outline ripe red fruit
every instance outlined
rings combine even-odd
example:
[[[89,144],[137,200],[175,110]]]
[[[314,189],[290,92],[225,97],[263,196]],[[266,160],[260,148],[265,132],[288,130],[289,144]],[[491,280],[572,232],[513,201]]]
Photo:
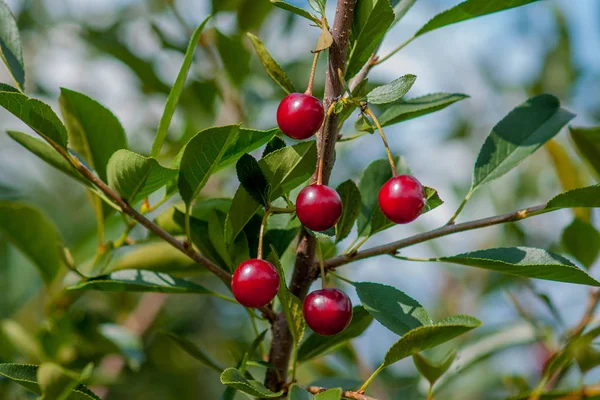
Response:
[[[420,215],[425,203],[424,189],[420,182],[414,177],[407,175],[399,175],[388,180],[381,188],[378,197],[379,206],[386,217],[397,224],[401,224],[408,223],[416,219]]]
[[[324,117],[324,111],[323,106],[320,100],[313,96],[301,93],[291,93],[282,100],[277,111],[277,120],[279,127],[283,133],[292,138],[300,140],[308,138],[315,134],[322,124]]]
[[[324,336],[329,336],[337,334],[343,331],[350,324],[352,317],[352,305],[350,299],[343,291],[333,288],[328,288],[315,291],[309,294],[305,299],[303,305],[303,312],[307,325],[315,332]]]
[[[278,273],[275,267],[271,264],[263,260],[255,259],[250,259],[241,263],[235,271],[232,278],[232,291],[235,298],[239,303],[246,307],[253,308],[261,307],[268,304],[274,298],[278,291],[280,280]]]
[[[314,231],[324,231],[331,228],[336,224],[340,217],[342,212],[342,203],[339,194],[333,189],[327,186],[318,184],[313,184],[304,188],[299,194],[296,201],[296,214],[303,225]]]

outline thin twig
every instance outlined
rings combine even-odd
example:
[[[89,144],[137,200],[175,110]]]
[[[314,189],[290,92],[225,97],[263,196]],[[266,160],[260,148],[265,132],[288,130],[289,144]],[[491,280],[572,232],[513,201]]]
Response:
[[[377,399],[365,395],[359,392],[351,391],[343,391],[342,393],[342,397],[347,399],[358,400],[377,400]],[[308,386],[310,387],[306,387],[306,390],[313,394],[318,394],[328,390],[325,388],[314,386]]]

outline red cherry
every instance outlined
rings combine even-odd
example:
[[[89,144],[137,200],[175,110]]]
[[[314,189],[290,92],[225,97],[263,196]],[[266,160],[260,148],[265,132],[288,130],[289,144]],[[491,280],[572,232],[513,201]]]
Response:
[[[328,288],[315,291],[309,294],[305,299],[303,305],[303,312],[307,325],[315,332],[324,336],[329,336],[337,334],[343,331],[350,324],[352,317],[352,305],[350,299],[343,291],[333,288]]]
[[[402,175],[391,178],[383,185],[379,193],[378,198],[379,205],[384,215],[392,221],[398,224],[408,223],[414,220],[420,215],[425,203],[424,189],[420,182],[414,177],[407,175]]]
[[[296,201],[296,214],[303,225],[314,231],[324,231],[331,228],[336,224],[340,217],[342,212],[342,203],[339,194],[333,189],[327,186],[318,184],[313,184],[304,188],[299,194]]]
[[[241,263],[235,271],[232,278],[232,291],[235,298],[239,303],[246,307],[253,308],[261,307],[270,303],[277,293],[279,288],[279,276],[275,267],[271,264],[263,260],[255,259],[250,259]]]
[[[308,138],[315,134],[322,124],[324,117],[324,111],[323,106],[320,100],[313,96],[301,93],[291,93],[282,100],[277,111],[277,120],[279,127],[283,133],[292,138],[299,140]]]

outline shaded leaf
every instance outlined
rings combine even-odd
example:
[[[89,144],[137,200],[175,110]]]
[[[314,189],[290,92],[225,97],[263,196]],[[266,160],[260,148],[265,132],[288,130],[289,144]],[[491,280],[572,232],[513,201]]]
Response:
[[[574,218],[570,225],[563,230],[562,237],[562,244],[567,251],[586,267],[589,268],[595,263],[600,251],[600,234],[593,225],[578,218]]]
[[[273,80],[278,85],[288,94],[296,91],[292,83],[278,63],[274,60],[260,39],[256,36],[248,32],[247,35],[250,39],[257,55],[258,55],[260,61],[268,74]]]
[[[3,235],[7,239],[35,264],[43,279],[47,285],[51,283],[57,275],[62,265],[61,253],[63,241],[53,223],[38,209],[22,203],[6,201],[0,201],[0,231]]]
[[[571,137],[582,157],[586,160],[596,173],[596,177],[600,180],[600,126],[588,128],[578,127],[569,127]]]
[[[561,128],[569,122],[575,115],[561,108],[559,100],[553,96],[544,94],[532,98],[514,109],[495,126],[483,145],[475,165],[471,192],[475,190],[482,185],[503,176],[559,132]]]
[[[8,6],[4,1],[0,1],[0,56],[22,92],[25,90],[25,71],[22,44],[17,23]]]
[[[273,5],[284,10],[288,11],[297,15],[305,18],[319,25],[321,22],[318,18],[307,11],[284,1],[278,0],[270,0]]]
[[[265,144],[270,143],[277,138],[276,134],[279,132],[279,128],[275,128],[267,130],[260,130],[245,128],[240,128],[237,136],[235,142],[232,143],[223,156],[216,170],[220,170],[237,162],[241,156],[247,153],[251,153]]]
[[[37,371],[37,378],[42,394],[41,400],[63,400],[67,399],[72,390],[79,385],[79,377],[70,371],[68,371],[56,364],[48,362],[40,365]]]
[[[239,182],[250,195],[260,204],[265,207],[268,207],[269,203],[269,190],[270,186],[256,159],[250,155],[244,154],[238,161],[236,164],[236,170]]]
[[[225,70],[229,78],[235,85],[239,87],[245,79],[250,71],[250,54],[242,42],[243,37],[238,35],[230,36],[225,35],[218,30],[216,32],[216,46],[222,60],[223,67]]]
[[[463,315],[456,315],[447,318],[437,324],[418,327],[408,332],[393,345],[387,352],[382,366],[386,367],[408,357],[451,340],[479,326],[482,323],[474,317]]]
[[[288,395],[288,400],[314,400],[314,396],[310,393],[298,385],[294,384],[290,387]]]
[[[600,207],[600,184],[572,190],[560,194],[552,198],[547,204],[545,209],[548,210],[567,208],[583,207],[594,208]]]
[[[117,150],[127,148],[127,142],[124,130],[117,118],[105,107],[83,94],[61,87],[60,103],[61,109],[69,137],[69,142],[72,149],[83,158],[105,183],[107,176],[107,166],[110,158]]]
[[[449,369],[456,357],[456,352],[453,348],[441,361],[437,363],[430,360],[426,358],[422,355],[418,353],[413,356],[413,361],[416,367],[420,374],[426,378],[430,383],[432,385]]]
[[[332,351],[342,346],[350,340],[361,335],[368,327],[374,318],[361,306],[355,306],[353,309],[353,317],[349,327],[337,335],[329,336],[323,336],[313,333],[300,345],[298,352],[298,361],[303,362],[308,361],[319,356]]]
[[[154,139],[151,152],[151,156],[156,158],[159,154],[168,132],[169,127],[181,94],[184,88],[185,83],[193,58],[195,49],[198,44],[198,40],[205,26],[210,18],[209,16],[196,28],[191,37],[185,54],[183,62],[177,77],[169,93],[156,135]]]
[[[400,336],[404,335],[409,331],[420,326],[433,324],[433,322],[425,309],[414,299],[394,287],[376,283],[368,282],[357,282],[353,284],[364,308],[380,323],[393,332]]]
[[[209,355],[188,339],[181,337],[171,333],[164,333],[167,337],[174,341],[178,346],[188,354],[203,364],[220,373],[225,369],[222,367],[215,361]]]
[[[285,314],[289,329],[292,334],[293,340],[296,345],[302,340],[306,327],[302,307],[302,302],[294,294],[290,292],[286,283],[285,274],[278,257],[274,248],[271,249],[270,258],[277,269],[280,277],[280,286],[277,295],[281,304],[282,310]]]
[[[374,104],[386,104],[393,103],[401,99],[410,89],[413,85],[417,77],[411,74],[407,74],[397,79],[388,84],[376,87],[367,94],[367,102]]]
[[[286,147],[286,143],[282,139],[277,136],[274,136],[267,144],[267,145],[264,151],[263,150],[262,158],[275,151],[283,148]]]
[[[233,368],[226,368],[221,375],[220,379],[223,384],[257,397],[264,398],[274,398],[282,395],[284,391],[272,392],[265,387],[264,385],[257,381],[248,379],[237,369]]]
[[[361,208],[361,193],[353,180],[347,180],[338,186],[336,190],[340,197],[342,202],[342,214],[335,227],[335,231],[336,237],[335,242],[338,243],[349,235],[356,221],[360,214]]]
[[[265,249],[269,249],[269,252],[274,250],[279,258],[281,258],[292,242],[293,242],[297,235],[299,230],[299,226],[298,226],[287,229],[272,229],[267,231],[263,238],[264,244]],[[268,258],[270,253],[267,253],[266,258]]]
[[[511,247],[507,248],[496,248],[465,253],[450,257],[441,257],[436,260],[476,267],[518,276],[595,286],[600,286],[600,283],[578,268],[566,258],[542,249],[526,247]]]
[[[123,149],[115,152],[108,162],[107,170],[108,180],[108,185],[113,189],[124,199],[133,205],[145,198],[162,187],[166,185],[169,181],[177,176],[177,170],[166,168],[161,166],[156,159],[143,156],[128,150]]]

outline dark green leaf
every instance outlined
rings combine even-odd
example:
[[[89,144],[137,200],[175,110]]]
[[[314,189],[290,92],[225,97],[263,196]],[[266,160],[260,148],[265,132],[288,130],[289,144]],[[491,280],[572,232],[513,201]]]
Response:
[[[471,192],[475,190],[482,185],[501,177],[515,167],[528,156],[557,134],[563,126],[567,124],[575,115],[561,108],[559,100],[553,96],[544,94],[532,98],[511,111],[506,117],[495,126],[483,145],[475,165]]]
[[[382,366],[386,367],[415,354],[427,349],[432,348],[446,342],[475,328],[480,326],[481,322],[473,317],[462,315],[456,315],[447,318],[437,324],[418,327],[408,332],[393,345],[388,351],[383,362]]]
[[[53,148],[45,142],[24,133],[15,131],[7,131],[7,134],[14,140],[31,152],[50,165],[73,178],[74,179],[88,186],[90,185],[89,181],[82,176],[70,163]]]
[[[22,92],[25,90],[25,71],[22,44],[17,23],[8,6],[4,1],[0,1],[0,56]]]
[[[560,194],[551,199],[546,206],[546,210],[566,208],[573,208],[582,207],[595,208],[600,207],[600,184],[572,190]]]
[[[589,285],[594,286],[600,286],[598,282],[565,258],[542,249],[523,247],[514,247],[510,248],[497,248],[465,253],[450,257],[442,257],[436,260],[476,267],[518,276]]]
[[[426,202],[424,207],[422,211],[422,214],[429,212],[443,204],[443,200],[441,200],[436,190],[430,187],[424,186],[425,198]]]
[[[264,248],[270,251],[275,250],[276,254],[281,258],[292,242],[293,242],[297,235],[300,227],[294,227],[287,229],[272,229],[267,231],[264,237]],[[269,258],[269,253],[267,253],[266,258]]]
[[[57,275],[62,265],[62,239],[53,223],[38,209],[22,203],[6,201],[0,201],[0,231],[3,235],[7,239],[35,264],[46,284],[50,284]]]
[[[97,173],[101,180],[106,181],[107,177],[107,166],[110,158],[118,149],[127,149],[127,143],[125,132],[117,118],[107,109],[92,99],[80,93],[63,88],[61,88],[60,105],[67,129],[71,148],[85,160]]]
[[[183,199],[188,205],[193,201],[204,186],[225,153],[232,143],[236,140],[239,130],[238,125],[231,125],[227,126],[209,128],[200,132],[191,139],[186,146],[181,160],[178,184],[179,190]]]
[[[256,36],[248,32],[247,34],[251,41],[257,55],[266,71],[273,80],[278,85],[288,94],[296,91],[292,83],[278,63],[274,60],[260,39]]]
[[[171,333],[165,333],[166,336],[172,340],[183,350],[188,354],[203,364],[220,373],[225,369],[222,367],[215,361],[209,355],[188,339],[181,337]]]
[[[411,74],[407,74],[385,85],[376,87],[367,94],[367,102],[374,104],[385,104],[394,103],[402,98],[410,89],[413,85],[417,77]]]
[[[415,328],[425,325],[431,325],[433,322],[425,309],[414,299],[394,287],[376,283],[368,282],[356,282],[354,285],[363,306],[374,318],[387,328],[400,336]]]
[[[356,75],[371,56],[381,41],[394,20],[394,14],[392,9],[388,0],[362,0],[357,3],[355,11],[355,17],[353,22],[351,40],[345,76],[347,80]]]
[[[273,247],[270,256],[270,260],[272,260],[279,273],[280,279],[280,287],[277,295],[281,304],[282,310],[286,317],[290,331],[296,345],[302,340],[306,328],[302,308],[302,302],[295,295],[290,292],[286,283],[285,274],[275,250]]]
[[[284,1],[278,0],[270,0],[273,5],[277,7],[295,14],[305,18],[319,25],[321,22],[318,18],[307,11],[301,8],[295,6]]]
[[[336,189],[342,201],[342,214],[335,227],[336,239],[335,238],[336,244],[348,236],[361,212],[361,193],[353,180],[347,180],[338,186]]]
[[[108,185],[113,189],[124,199],[133,205],[145,198],[162,187],[166,185],[169,181],[177,176],[177,170],[162,167],[154,158],[143,156],[128,150],[123,149],[115,152],[108,162],[107,170],[108,180]]]
[[[361,306],[355,306],[353,309],[353,317],[351,322],[347,329],[337,335],[331,336],[323,336],[313,333],[300,345],[298,352],[298,361],[303,362],[308,361],[323,354],[334,350],[342,346],[350,340],[361,335],[368,327],[374,318]]]
[[[262,398],[272,398],[279,397],[283,394],[283,390],[275,393],[270,391],[258,381],[248,379],[238,370],[234,368],[226,368],[221,375],[220,379],[223,384],[254,396]]]
[[[183,90],[188,73],[193,59],[195,48],[197,47],[199,38],[205,26],[210,18],[210,15],[199,25],[193,33],[188,45],[181,68],[175,81],[169,93],[159,125],[158,130],[153,142],[151,153],[151,157],[158,157],[164,141],[166,138],[170,124],[180,97]]]
[[[342,389],[340,388],[333,388],[321,393],[320,393],[315,396],[315,400],[341,400],[342,393]]]
[[[107,275],[85,280],[73,286],[66,288],[69,290],[94,290],[114,292],[148,292],[209,294],[214,293],[204,287],[189,281],[171,276],[167,274],[143,270],[121,270]]]
[[[314,400],[314,396],[301,387],[296,384],[293,384],[290,388],[288,395],[288,400]]]
[[[46,140],[63,149],[67,149],[68,137],[65,127],[50,107],[46,104],[36,99],[32,99],[20,93],[10,92],[0,92],[0,105],[8,111],[20,119],[38,134]]]
[[[9,379],[17,383],[31,391],[39,395],[43,394],[37,380],[38,366],[34,365],[9,363],[7,364],[0,364],[0,374]],[[66,400],[100,400],[100,398],[88,389],[85,385],[79,384],[72,391]]]
[[[266,157],[269,154],[275,151],[283,148],[286,147],[286,143],[282,139],[277,136],[274,136],[267,144],[267,145],[264,151],[263,150],[262,158]]]
[[[239,182],[246,191],[249,194],[260,204],[267,208],[269,204],[269,192],[270,186],[256,159],[248,154],[244,154],[238,161],[236,164],[236,170]]]
[[[415,34],[415,37],[442,27],[467,20],[528,4],[540,0],[496,0],[492,1],[484,0],[468,0],[435,16]]]
[[[79,378],[76,374],[69,371],[54,363],[47,362],[40,365],[37,371],[37,378],[42,394],[42,400],[66,400],[74,388],[75,389],[79,384]]]
[[[422,355],[418,353],[413,355],[413,361],[420,374],[426,378],[430,383],[432,385],[447,371],[452,364],[456,357],[456,351],[453,349],[438,363],[433,362]]]
[[[590,165],[594,170],[598,179],[600,179],[600,126],[590,128],[574,127],[569,127],[571,137],[581,155]]]
[[[247,153],[251,153],[265,144],[273,142],[277,137],[276,135],[279,129],[275,128],[267,130],[260,130],[244,128],[240,128],[238,135],[235,141],[227,150],[223,156],[216,170],[220,170],[237,162],[241,156]]]
[[[361,175],[359,185],[362,201],[362,205],[360,215],[357,223],[359,235],[366,236],[370,234],[370,222],[378,206],[378,194],[381,187],[392,177],[392,173],[388,159],[380,159],[374,161],[365,169]]]
[[[238,35],[231,36],[227,36],[217,30],[216,39],[216,46],[222,60],[224,69],[232,82],[237,86],[240,86],[247,76],[250,70],[250,54],[242,42],[243,37]]]
[[[576,217],[570,225],[565,228],[562,234],[562,243],[565,249],[582,264],[589,269],[597,258],[600,251],[600,234],[593,225]]]

